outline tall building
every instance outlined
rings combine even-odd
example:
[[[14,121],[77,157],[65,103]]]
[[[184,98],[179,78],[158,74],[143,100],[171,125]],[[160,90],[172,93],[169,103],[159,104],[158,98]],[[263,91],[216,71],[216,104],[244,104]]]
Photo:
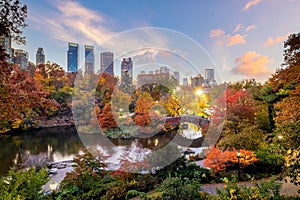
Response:
[[[85,73],[94,73],[94,53],[93,46],[87,45],[85,45]]]
[[[77,72],[78,70],[78,65],[79,49],[79,45],[77,43],[73,43],[69,42],[68,44],[67,59],[67,64],[68,72]]]
[[[177,81],[178,85],[180,81],[180,75],[178,71],[175,71],[174,73],[174,77]]]
[[[206,82],[205,81],[202,75],[200,74],[196,75],[198,76],[192,77],[191,78],[191,86],[194,87],[198,87],[204,85],[202,84]]]
[[[38,66],[40,64],[45,64],[45,56],[43,48],[39,47],[37,50],[36,57],[36,66]]]
[[[113,77],[114,75],[114,60],[113,53],[111,52],[102,52],[100,55],[101,71],[101,73],[107,73],[112,75]]]
[[[207,84],[208,84],[215,81],[214,74],[214,69],[205,69],[205,80]]]
[[[14,59],[13,60],[14,54],[14,50],[11,46],[11,39],[10,37],[0,36],[0,45],[6,52],[9,55],[9,59],[8,57],[7,62],[13,63]]]
[[[183,86],[188,86],[188,78],[183,78]]]
[[[14,52],[14,64],[18,64],[21,69],[26,69],[28,66],[28,52],[25,51],[21,49],[15,49]]]
[[[121,64],[121,87],[124,92],[129,92],[132,87],[133,79],[133,61],[129,57],[127,61],[124,57],[123,60]]]
[[[166,67],[160,67],[160,74],[169,74],[169,69]]]

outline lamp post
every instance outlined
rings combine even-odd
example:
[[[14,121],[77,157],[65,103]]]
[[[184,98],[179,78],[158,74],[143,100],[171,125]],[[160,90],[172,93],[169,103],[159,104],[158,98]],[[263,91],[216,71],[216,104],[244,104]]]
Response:
[[[237,151],[238,165],[238,180],[240,180],[240,151]]]

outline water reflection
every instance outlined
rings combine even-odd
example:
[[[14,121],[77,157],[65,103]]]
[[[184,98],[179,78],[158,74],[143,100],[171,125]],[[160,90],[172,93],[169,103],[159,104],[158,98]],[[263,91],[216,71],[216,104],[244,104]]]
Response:
[[[94,134],[84,134],[84,141],[91,141],[106,155],[110,156],[106,162],[111,163],[112,169],[120,166],[120,160],[125,158],[133,162],[140,162],[147,158],[153,164],[160,162],[164,163],[166,165],[176,160],[169,160],[171,159],[170,155],[174,155],[181,154],[183,149],[186,147],[198,147],[193,149],[195,149],[197,153],[202,149],[201,146],[203,142],[203,138],[200,129],[193,124],[187,123],[189,128],[185,129],[174,130],[164,134],[156,135],[149,138],[129,139],[108,139],[100,134],[97,134],[97,140],[95,140]],[[13,136],[0,136],[0,143],[2,147],[0,151],[0,157],[1,161],[0,170],[0,176],[5,174],[11,166],[20,164],[22,157],[22,152],[26,151],[30,155],[36,155],[40,153],[45,153],[51,161],[55,162],[65,160],[71,160],[80,150],[84,145],[81,141],[76,131],[75,127],[57,127],[55,128],[48,128],[26,132]]]
[[[40,153],[46,153],[51,161],[58,161],[72,159],[79,151],[79,150],[83,145],[74,127],[57,127],[53,128],[47,128],[40,130],[35,130],[27,132],[17,133],[21,135],[9,136],[1,136],[0,139],[1,148],[0,153],[0,158],[1,162],[0,169],[0,176],[6,173],[8,169],[16,165],[20,164],[22,157],[22,152],[26,152],[30,155],[36,155]]]

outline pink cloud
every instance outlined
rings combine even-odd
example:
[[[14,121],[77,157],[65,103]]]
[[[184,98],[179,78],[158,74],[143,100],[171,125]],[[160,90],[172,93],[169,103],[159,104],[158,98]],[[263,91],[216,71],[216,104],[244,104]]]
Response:
[[[248,32],[249,31],[255,28],[257,26],[253,25],[250,25],[246,27],[245,30],[246,31]]]
[[[214,38],[215,37],[219,37],[225,34],[225,32],[221,29],[214,29],[210,31],[209,37]]]
[[[259,3],[261,0],[251,0],[244,6],[243,10],[245,11],[249,9],[251,7]]]
[[[242,24],[237,24],[234,30],[233,29],[233,33],[237,32],[242,28]]]
[[[232,46],[238,44],[242,44],[246,43],[246,40],[244,39],[245,35],[243,35],[237,34],[232,36],[228,35],[227,42],[226,46]]]
[[[242,56],[235,59],[236,66],[232,69],[232,73],[245,75],[251,77],[261,78],[271,74],[273,72],[267,68],[267,64],[271,61],[270,60],[267,56],[260,55],[254,51],[249,51],[251,52],[247,52],[243,55]]]
[[[263,45],[263,47],[266,47],[277,44],[287,39],[290,34],[290,32],[288,33],[287,34],[283,36],[279,36],[274,39],[270,37],[268,39]]]

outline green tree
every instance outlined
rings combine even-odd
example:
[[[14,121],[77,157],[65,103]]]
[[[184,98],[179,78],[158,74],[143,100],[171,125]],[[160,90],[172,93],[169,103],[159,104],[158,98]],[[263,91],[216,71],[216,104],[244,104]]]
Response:
[[[16,200],[39,199],[43,194],[42,186],[46,184],[48,180],[47,175],[47,170],[42,170],[38,172],[33,168],[28,169],[30,170],[19,171],[15,172],[16,171],[10,170],[7,175],[7,176],[1,178],[0,181],[0,199],[11,200]]]

